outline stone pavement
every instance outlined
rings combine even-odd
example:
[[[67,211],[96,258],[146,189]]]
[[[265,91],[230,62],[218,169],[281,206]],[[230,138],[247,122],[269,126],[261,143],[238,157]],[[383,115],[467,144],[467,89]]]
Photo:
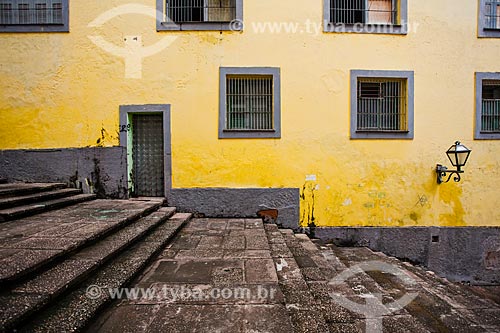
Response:
[[[255,219],[192,219],[140,277],[135,280],[124,293],[87,328],[88,332],[402,332],[500,332],[500,306],[486,296],[486,289],[478,287],[471,288],[446,281],[422,269],[364,248],[339,248],[332,245],[314,243],[305,235],[282,229]]]

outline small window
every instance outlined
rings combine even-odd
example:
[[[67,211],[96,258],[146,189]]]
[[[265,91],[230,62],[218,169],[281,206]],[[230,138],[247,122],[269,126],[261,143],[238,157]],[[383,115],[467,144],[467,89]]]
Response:
[[[331,22],[336,23],[340,23],[353,24],[357,23],[378,24],[397,24],[397,1],[393,0],[355,0],[351,1],[339,0],[331,0]]]
[[[158,11],[163,14],[163,18],[159,20],[157,30],[240,30],[242,23],[242,0],[158,0]]]
[[[366,138],[399,139],[397,138],[408,139],[413,138],[413,72],[375,71],[351,71],[353,92],[351,104],[351,138],[357,139]]]
[[[402,131],[407,132],[407,109],[406,86],[406,81],[397,79],[360,79],[358,82],[358,98],[357,121],[357,131],[394,132]]]
[[[407,0],[325,0],[325,32],[354,32],[377,33],[386,33],[403,34],[407,33]]]
[[[221,68],[220,73],[220,99],[219,122],[219,138],[280,138],[280,79],[279,69],[275,68]]]
[[[495,37],[500,38],[500,0],[480,0],[479,21],[479,29],[478,33],[479,37]]]
[[[0,0],[0,32],[65,32],[69,31],[68,7],[68,0]]]
[[[500,139],[500,74],[494,73],[476,73],[476,96],[477,100],[476,107],[476,124],[475,139]]]
[[[258,75],[252,76],[242,75],[226,76],[226,123],[225,130],[246,130],[250,131],[273,130],[273,77],[268,75]]]

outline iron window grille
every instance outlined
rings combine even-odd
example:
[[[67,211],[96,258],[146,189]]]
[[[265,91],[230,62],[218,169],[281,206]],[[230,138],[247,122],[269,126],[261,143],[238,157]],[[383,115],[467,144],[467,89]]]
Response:
[[[485,29],[489,29],[500,30],[500,0],[492,0],[490,1],[486,1],[485,6]]]
[[[281,139],[281,80],[280,68],[274,67],[220,67],[219,74],[219,124],[218,129],[219,139]]]
[[[356,131],[363,132],[408,132],[407,111],[407,93],[406,80],[402,79],[371,79],[363,78],[358,80],[357,87],[357,124]]]
[[[63,3],[59,0],[15,0],[7,1],[0,1],[0,25],[8,26],[25,25],[64,25],[63,12]]]
[[[500,133],[500,80],[483,80],[482,87],[481,114],[481,126],[480,133],[493,133],[497,134]]]
[[[399,24],[398,9],[399,5],[398,0],[330,0],[330,22],[336,24],[340,23],[345,24],[376,24],[395,25]]]
[[[208,22],[219,23],[230,22],[236,19],[236,0],[166,0],[166,23],[191,23]]]
[[[228,75],[226,78],[226,124],[225,131],[236,130],[257,131],[274,130],[273,123],[273,75]]]

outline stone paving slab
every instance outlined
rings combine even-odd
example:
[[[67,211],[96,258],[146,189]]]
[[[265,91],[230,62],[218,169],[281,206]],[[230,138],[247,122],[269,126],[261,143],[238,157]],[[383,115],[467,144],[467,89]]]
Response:
[[[143,305],[166,304],[214,305],[254,305],[277,304],[284,304],[285,299],[278,284],[257,285],[239,284],[232,283],[223,285],[205,284],[193,284],[165,283],[157,282],[151,283],[141,282],[136,284],[137,287],[148,291],[141,294],[138,298],[130,299],[126,303]]]
[[[417,298],[405,308],[397,309],[379,318],[385,332],[499,332],[500,307],[490,300],[486,300],[458,285],[443,281],[415,267],[406,268],[406,264],[364,249],[341,249],[315,244],[306,235],[297,235],[289,230],[282,230],[256,219],[201,219],[192,220],[146,270],[131,286],[152,292],[156,296],[121,300],[105,311],[87,331],[113,331],[114,327],[131,328],[138,332],[314,332],[366,332],[365,315],[342,306],[338,301],[338,296],[360,305],[366,304],[367,298],[380,296],[384,304],[393,303],[406,293],[419,291]],[[358,272],[341,283],[331,284],[331,279],[359,263],[378,260],[401,269],[403,275],[414,279],[416,286],[400,281],[401,277],[381,272]],[[248,289],[253,296],[261,290],[273,291],[273,297],[232,297],[237,288]],[[213,291],[219,291],[218,297],[209,296]]]

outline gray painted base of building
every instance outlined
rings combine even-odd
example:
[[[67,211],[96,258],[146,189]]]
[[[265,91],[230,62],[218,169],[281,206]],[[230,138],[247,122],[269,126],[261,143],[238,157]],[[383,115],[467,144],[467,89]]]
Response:
[[[196,213],[208,217],[212,217],[257,218],[257,212],[261,210],[270,209],[278,209],[278,217],[276,223],[286,228],[297,228],[299,219],[300,194],[298,188],[262,188],[248,189],[212,188],[184,188],[180,189],[172,189],[167,196],[168,205],[177,207],[179,211]]]
[[[365,246],[376,251],[421,265],[426,267],[440,276],[445,277],[452,281],[463,282],[469,282],[473,284],[489,284],[500,285],[500,227],[397,227],[393,228],[365,227],[331,227],[329,228],[316,228],[314,232],[316,237],[325,241],[331,241],[340,246]]]
[[[63,182],[73,187],[82,188],[85,193],[95,193],[102,198],[124,198],[128,196],[126,175],[127,171],[126,162],[126,149],[122,147],[112,147],[108,148],[79,148],[23,150],[0,150],[0,178],[5,178],[10,182]]]

